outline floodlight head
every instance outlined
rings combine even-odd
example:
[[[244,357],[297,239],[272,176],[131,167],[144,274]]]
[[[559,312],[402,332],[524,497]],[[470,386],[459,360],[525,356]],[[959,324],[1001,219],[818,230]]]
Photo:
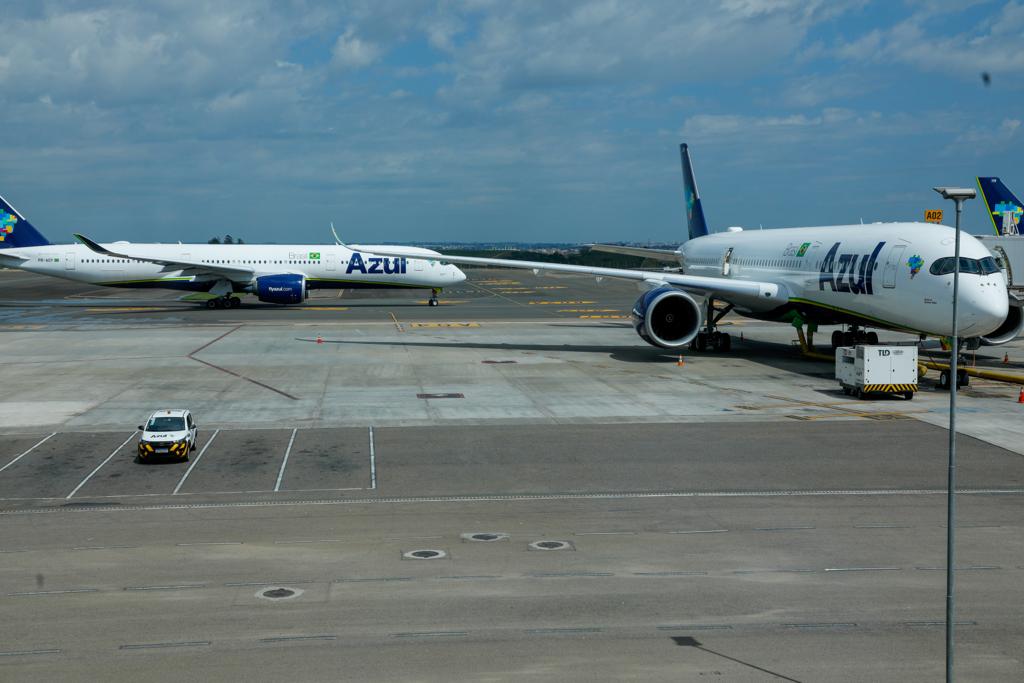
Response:
[[[934,187],[933,190],[939,193],[944,199],[958,201],[962,201],[976,197],[976,190],[972,188],[944,187]]]

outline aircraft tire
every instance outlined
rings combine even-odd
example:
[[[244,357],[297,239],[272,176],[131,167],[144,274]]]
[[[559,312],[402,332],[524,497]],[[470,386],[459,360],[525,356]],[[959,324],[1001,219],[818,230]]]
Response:
[[[957,388],[969,386],[970,377],[965,370],[958,370],[957,375]]]
[[[947,370],[942,370],[939,375],[938,384],[938,388],[942,390],[949,390],[950,386],[950,372]]]
[[[702,352],[707,350],[708,344],[707,334],[704,332],[699,332],[694,340],[695,344],[695,351]]]
[[[217,308],[217,300],[215,299],[211,299],[206,302],[206,307],[209,309],[213,309]]]

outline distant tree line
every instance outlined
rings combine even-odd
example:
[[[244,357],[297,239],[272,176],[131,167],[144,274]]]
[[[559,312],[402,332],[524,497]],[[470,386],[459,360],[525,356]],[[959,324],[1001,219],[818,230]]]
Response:
[[[216,236],[209,239],[208,242],[210,244],[244,244],[244,240],[241,238],[234,238],[228,234],[222,239]]]
[[[634,256],[587,250],[581,253],[572,253],[568,254],[512,250],[473,250],[455,249],[447,252],[453,255],[475,257],[531,261],[613,268],[624,268],[659,267],[665,265]]]

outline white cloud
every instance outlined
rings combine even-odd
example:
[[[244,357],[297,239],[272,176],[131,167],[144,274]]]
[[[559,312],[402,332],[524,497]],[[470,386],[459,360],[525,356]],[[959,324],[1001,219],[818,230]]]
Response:
[[[332,49],[332,66],[343,69],[359,69],[370,65],[378,60],[383,53],[383,49],[374,43],[364,40],[357,36],[353,27],[349,27],[337,38]]]

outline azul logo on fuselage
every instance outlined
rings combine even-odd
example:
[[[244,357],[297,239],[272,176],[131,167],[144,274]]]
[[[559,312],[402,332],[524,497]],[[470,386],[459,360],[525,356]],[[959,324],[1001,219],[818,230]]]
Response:
[[[350,274],[357,271],[364,274],[403,274],[407,272],[407,259],[403,257],[388,258],[384,257],[368,257],[364,259],[362,255],[358,252],[353,252],[346,270],[346,274]]]
[[[870,254],[843,253],[839,254],[841,243],[837,241],[829,250],[822,261],[819,279],[819,290],[823,291],[827,284],[832,291],[873,295],[873,273],[875,269],[877,259],[886,242],[878,242]]]

